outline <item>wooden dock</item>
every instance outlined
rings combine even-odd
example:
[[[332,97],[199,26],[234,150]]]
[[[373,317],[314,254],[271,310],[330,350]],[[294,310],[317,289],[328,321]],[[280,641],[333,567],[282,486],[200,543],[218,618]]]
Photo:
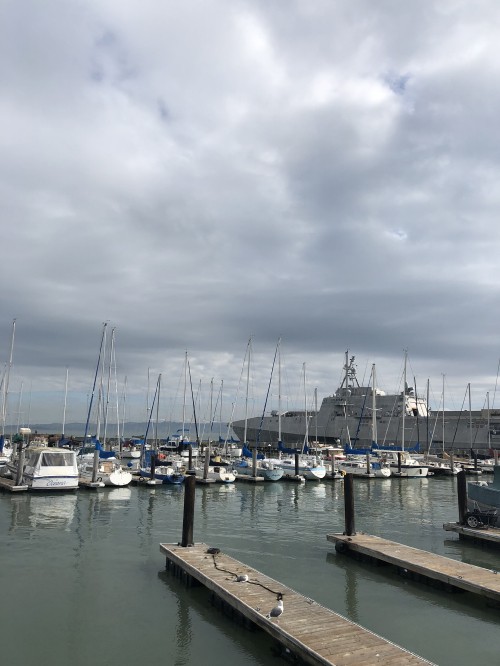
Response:
[[[241,618],[265,631],[305,664],[329,666],[379,665],[404,666],[432,663],[367,630],[274,580],[215,549],[210,549],[202,543],[186,547],[172,544],[160,544],[160,551],[166,556],[167,568],[179,573],[190,582],[197,581],[213,593],[219,601]],[[278,617],[267,617],[272,608],[276,606],[278,593],[283,594],[284,612]],[[248,576],[248,581],[237,582],[237,576]]]
[[[410,573],[417,577],[434,581],[450,589],[454,588],[470,592],[483,597],[498,604],[500,603],[500,577],[497,572],[458,561],[364,533],[358,533],[349,537],[343,534],[333,534],[327,535],[327,540],[333,542],[337,551],[347,553],[352,552],[376,561],[380,561],[393,565],[402,573],[406,575]]]
[[[488,526],[488,529],[479,529],[471,528],[456,522],[442,524],[445,531],[451,531],[457,533],[462,538],[472,539],[472,540],[500,546],[500,529],[495,527]]]
[[[5,478],[0,476],[0,488],[7,490],[11,492],[17,492],[28,491],[28,485],[16,485],[14,479]]]

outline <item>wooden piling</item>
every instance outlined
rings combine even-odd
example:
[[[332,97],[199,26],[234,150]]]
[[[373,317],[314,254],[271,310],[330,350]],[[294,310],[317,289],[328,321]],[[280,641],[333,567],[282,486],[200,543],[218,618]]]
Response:
[[[298,476],[299,474],[299,453],[297,452],[295,452],[295,475]]]
[[[192,475],[188,475],[184,481],[184,504],[183,521],[182,540],[180,545],[183,547],[192,546],[194,543],[193,534],[195,499],[195,492],[196,478]]]
[[[465,470],[461,470],[457,475],[457,483],[458,505],[459,524],[464,526],[465,522],[465,516],[467,512],[467,485],[466,474]]]
[[[345,519],[345,535],[351,536],[356,534],[355,527],[354,495],[353,489],[354,489],[353,474],[347,474],[344,479],[344,497]]]
[[[15,486],[22,486],[21,482],[23,477],[24,465],[24,451],[23,442],[19,442],[18,447],[18,465],[16,477],[16,481]]]

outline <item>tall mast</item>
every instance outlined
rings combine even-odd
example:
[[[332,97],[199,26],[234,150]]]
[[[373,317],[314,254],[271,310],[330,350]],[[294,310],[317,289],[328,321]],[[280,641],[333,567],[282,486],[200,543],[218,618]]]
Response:
[[[278,442],[280,443],[282,440],[281,426],[282,428],[281,419],[281,415],[282,407],[281,402],[282,396],[281,373],[281,353],[280,349],[281,339],[280,337],[278,340]]]
[[[372,443],[377,444],[378,440],[377,431],[376,408],[376,383],[375,364],[372,364]]]
[[[309,435],[309,426],[308,419],[307,404],[306,381],[306,364],[304,361],[303,366],[303,376],[304,398],[304,404],[305,410],[304,408],[305,418],[305,433],[303,447],[302,452],[304,452],[304,448],[308,445]]]
[[[62,434],[61,439],[65,438],[64,437],[65,429],[66,418],[67,400],[68,381],[69,375],[69,369],[67,366],[66,371],[65,383],[64,400],[63,408],[62,429]]]
[[[184,377],[184,391],[183,400],[182,423],[182,441],[184,441],[185,431],[186,409],[186,402],[187,380],[187,374],[188,362],[187,349],[185,353]]]
[[[444,402],[445,388],[445,375],[443,372],[442,379],[442,450],[444,455],[445,449],[445,417],[444,408],[445,400]]]
[[[249,389],[250,375],[250,368],[252,345],[251,346],[252,339],[250,336],[247,346],[247,374],[246,389],[245,406],[244,429],[244,444],[248,443],[247,442],[247,432],[248,410]]]
[[[468,388],[469,408],[469,423],[470,443],[470,447],[472,453],[473,436],[472,438],[472,421],[471,400],[471,396],[470,383],[468,383]]]
[[[6,370],[2,400],[2,438],[5,433],[5,428],[7,412],[7,405],[8,393],[9,385],[10,373],[12,367],[13,359],[13,351],[14,345],[15,331],[16,319],[14,319],[12,326],[11,342],[9,360]]]
[[[405,427],[406,405],[406,390],[407,368],[407,350],[405,350],[404,357],[404,362],[403,385],[403,401],[402,424],[402,451],[406,450],[405,449]]]

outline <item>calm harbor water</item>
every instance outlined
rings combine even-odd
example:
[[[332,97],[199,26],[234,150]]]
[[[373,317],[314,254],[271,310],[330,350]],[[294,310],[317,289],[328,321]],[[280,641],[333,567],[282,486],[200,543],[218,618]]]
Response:
[[[187,589],[165,570],[165,561],[159,551],[159,543],[177,543],[182,535],[183,488],[162,486],[154,489],[139,487],[49,495],[0,493],[1,564],[0,568],[2,663],[11,666],[88,666],[135,666],[145,661],[178,666],[227,663],[269,666],[279,664],[267,635],[242,628],[211,606],[209,596],[203,588]],[[355,562],[337,553],[325,535],[343,531],[343,482],[321,481],[299,485],[283,482],[255,486],[241,482],[227,486],[196,487],[194,539],[220,549],[378,634],[442,666],[500,664],[500,612],[467,594],[449,594],[400,577],[386,569]],[[467,544],[442,528],[443,523],[457,519],[456,479],[421,479],[355,480],[356,529],[492,569],[500,568],[500,552]]]

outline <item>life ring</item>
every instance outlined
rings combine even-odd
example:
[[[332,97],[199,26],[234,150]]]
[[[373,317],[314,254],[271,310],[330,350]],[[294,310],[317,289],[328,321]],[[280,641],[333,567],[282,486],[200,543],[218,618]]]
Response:
[[[159,460],[166,460],[166,455],[162,453],[161,452],[158,456]]]

